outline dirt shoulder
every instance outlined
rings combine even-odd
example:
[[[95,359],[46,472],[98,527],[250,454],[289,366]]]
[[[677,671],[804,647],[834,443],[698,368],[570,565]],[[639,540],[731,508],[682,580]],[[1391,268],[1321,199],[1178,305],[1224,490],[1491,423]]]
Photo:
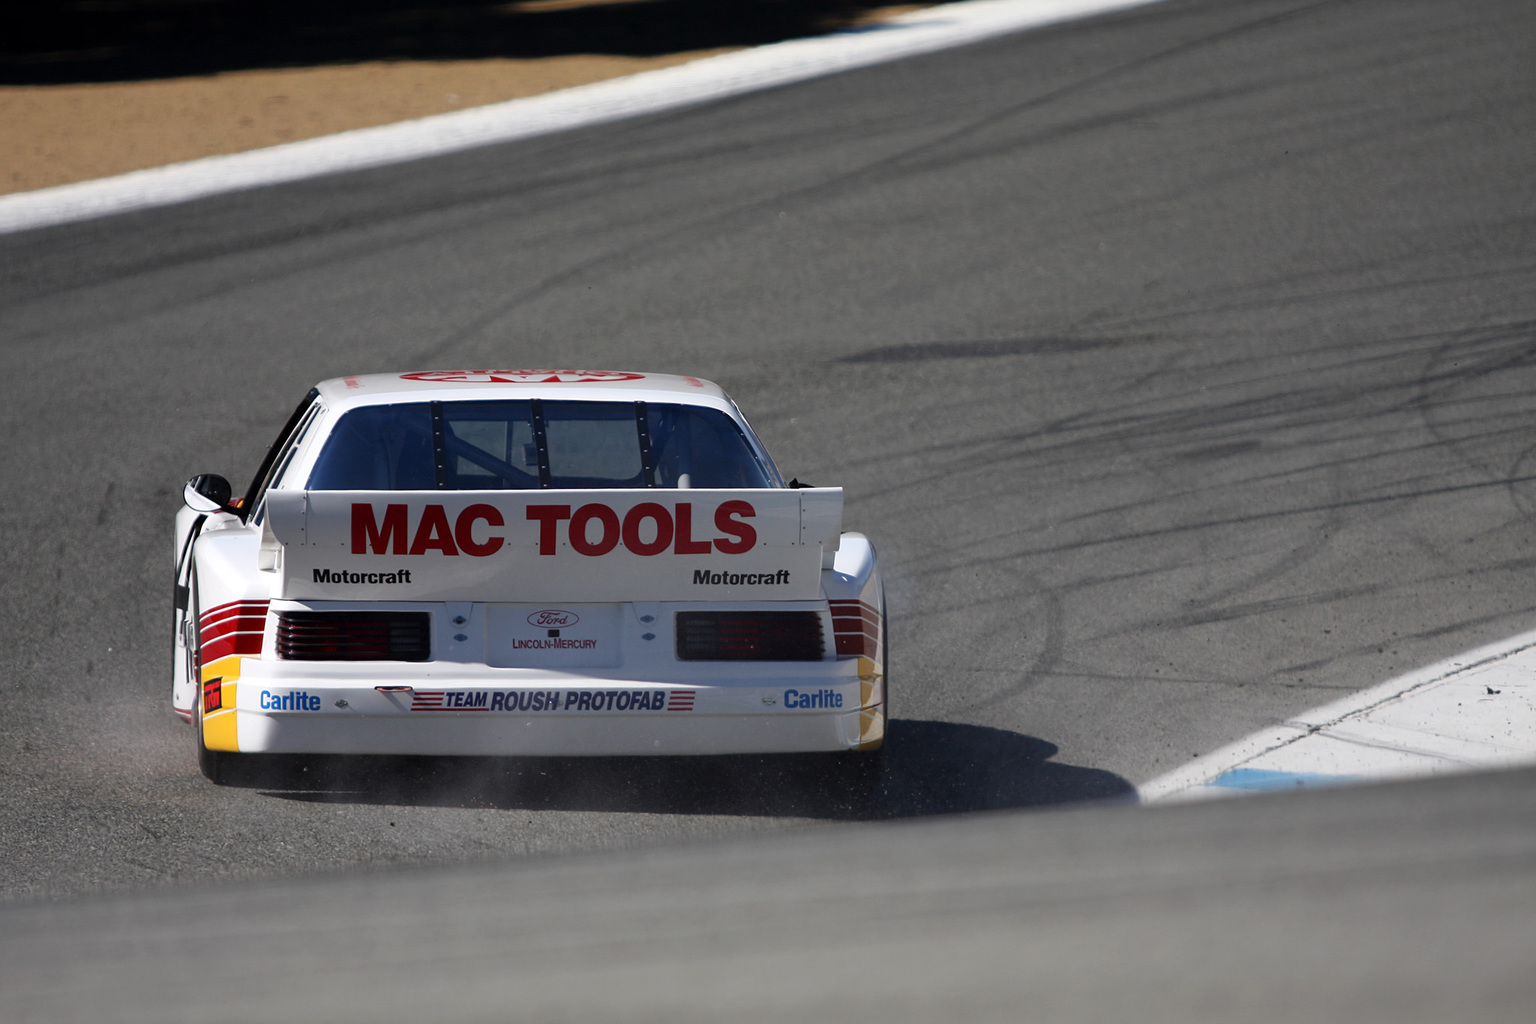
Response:
[[[583,54],[426,60],[394,59],[269,69],[236,69],[213,74],[124,81],[0,85],[0,194],[31,190],[218,154],[224,154],[513,99],[686,62],[741,48],[732,45],[653,55]],[[880,20],[927,4],[862,9],[848,24]],[[577,7],[583,0],[562,0]]]

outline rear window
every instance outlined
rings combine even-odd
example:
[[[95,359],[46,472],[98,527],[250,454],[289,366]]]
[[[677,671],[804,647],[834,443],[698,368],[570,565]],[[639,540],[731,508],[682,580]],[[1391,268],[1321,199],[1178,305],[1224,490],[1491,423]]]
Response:
[[[557,488],[751,488],[775,486],[775,481],[735,421],[716,409],[657,403],[503,400],[475,402],[408,403],[358,408],[344,415],[330,434],[309,478],[311,490],[479,490]]]

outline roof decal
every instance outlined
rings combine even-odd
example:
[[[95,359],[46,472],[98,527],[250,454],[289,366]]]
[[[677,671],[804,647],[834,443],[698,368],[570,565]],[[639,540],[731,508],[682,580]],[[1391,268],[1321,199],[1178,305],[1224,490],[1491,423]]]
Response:
[[[456,401],[530,397],[559,400],[567,398],[585,400],[679,402],[728,408],[729,400],[717,385],[703,378],[637,371],[527,368],[509,369],[396,370],[385,373],[357,373],[320,382],[316,389],[333,412],[362,405],[425,400]]]
[[[643,379],[645,375],[638,373],[611,371],[521,369],[517,370],[474,370],[426,371],[401,374],[401,379],[439,383],[515,383],[519,384],[592,383],[610,383]]]

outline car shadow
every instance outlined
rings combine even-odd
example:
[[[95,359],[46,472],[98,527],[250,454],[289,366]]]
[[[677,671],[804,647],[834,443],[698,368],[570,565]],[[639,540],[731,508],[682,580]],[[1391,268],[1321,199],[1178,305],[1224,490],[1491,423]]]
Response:
[[[880,820],[931,814],[1042,806],[1075,801],[1133,798],[1132,784],[1110,772],[1052,762],[1057,747],[1044,740],[989,727],[930,721],[896,720],[889,727],[884,769],[876,780],[861,779],[842,755],[773,755],[649,758],[328,757],[252,756],[224,784],[259,789],[272,798],[309,802],[394,805],[819,818],[833,820]]]
[[[750,47],[827,32],[852,25],[890,0],[567,0],[559,3],[497,0],[270,0],[137,0],[131,3],[60,4],[53,0],[18,0],[0,13],[0,84],[54,84],[158,79],[264,68],[303,67],[401,60],[434,61],[597,54],[644,57],[729,47]]]

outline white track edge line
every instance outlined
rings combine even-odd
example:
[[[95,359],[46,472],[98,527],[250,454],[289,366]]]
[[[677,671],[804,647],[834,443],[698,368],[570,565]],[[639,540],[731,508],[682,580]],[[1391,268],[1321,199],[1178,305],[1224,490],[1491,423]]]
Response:
[[[1205,785],[1239,765],[1304,739],[1328,727],[1461,674],[1492,664],[1536,647],[1536,630],[1459,654],[1419,670],[1389,680],[1291,718],[1281,725],[1261,730],[1170,771],[1137,787],[1137,794],[1143,803],[1161,800],[1180,792]]]
[[[875,25],[806,39],[792,40],[517,100],[237,153],[203,158],[105,178],[0,196],[0,235],[183,202],[213,195],[388,165],[665,111],[981,41],[993,37],[1154,3],[1159,0],[964,0],[913,12]]]

